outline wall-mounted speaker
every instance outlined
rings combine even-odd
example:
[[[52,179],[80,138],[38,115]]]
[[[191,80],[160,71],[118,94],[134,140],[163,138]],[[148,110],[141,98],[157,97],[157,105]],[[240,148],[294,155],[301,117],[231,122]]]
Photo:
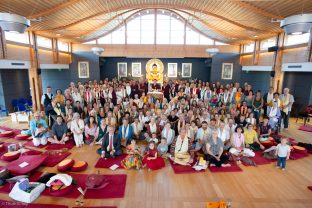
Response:
[[[275,77],[275,71],[271,71],[270,73],[271,77]]]
[[[274,52],[278,51],[279,47],[277,46],[272,46],[274,47],[269,47],[268,50],[268,52]]]

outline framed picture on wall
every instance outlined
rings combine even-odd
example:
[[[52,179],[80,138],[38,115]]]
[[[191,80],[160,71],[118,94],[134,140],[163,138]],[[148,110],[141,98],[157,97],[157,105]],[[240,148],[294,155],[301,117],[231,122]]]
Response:
[[[222,73],[221,78],[225,80],[232,80],[233,74],[233,63],[223,63],[222,66]]]
[[[127,77],[127,63],[125,62],[121,62],[117,63],[118,72],[118,76],[121,77]]]
[[[135,63],[132,63],[132,77],[139,77],[143,76],[141,74],[141,63],[139,62]]]
[[[191,77],[192,73],[192,63],[182,63],[182,77]]]
[[[177,77],[177,63],[168,63],[168,69],[167,76],[170,77]]]
[[[89,62],[85,61],[80,61],[82,62],[78,62],[78,70],[79,78],[89,78]]]

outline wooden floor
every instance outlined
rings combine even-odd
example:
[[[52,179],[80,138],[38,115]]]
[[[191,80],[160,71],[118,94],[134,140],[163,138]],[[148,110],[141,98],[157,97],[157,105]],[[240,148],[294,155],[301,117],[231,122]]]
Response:
[[[95,153],[96,146],[86,146],[81,149],[73,148],[71,158],[78,160],[85,160],[89,163],[89,167],[84,173],[93,173],[98,170],[102,173],[117,174],[124,173],[128,176],[127,181],[125,197],[121,199],[85,200],[85,206],[116,206],[120,208],[150,208],[204,208],[207,202],[222,199],[232,202],[232,207],[239,208],[273,208],[277,207],[290,208],[312,208],[312,192],[307,189],[307,185],[312,185],[312,156],[295,161],[288,161],[286,171],[277,170],[274,163],[257,167],[247,167],[240,165],[244,172],[232,173],[211,173],[209,170],[204,173],[188,174],[178,175],[173,172],[169,163],[163,169],[156,171],[149,171],[123,170],[119,169],[115,172],[104,169],[95,169],[94,165],[99,157]],[[281,132],[286,136],[295,138],[300,141],[312,143],[312,133],[297,130],[302,123],[300,120],[297,125],[292,118],[289,132]],[[35,203],[47,203],[67,205],[70,207],[75,206],[75,199],[57,198],[41,196]],[[25,124],[14,125],[7,119],[0,121],[0,125],[17,128],[27,128]],[[41,170],[57,172],[56,168],[44,168]],[[0,198],[9,200],[8,195],[0,194]],[[5,165],[1,161],[0,165]]]

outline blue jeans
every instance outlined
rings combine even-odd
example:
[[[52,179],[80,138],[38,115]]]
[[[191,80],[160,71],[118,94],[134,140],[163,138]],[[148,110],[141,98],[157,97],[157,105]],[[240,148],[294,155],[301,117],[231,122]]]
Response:
[[[286,167],[286,157],[279,157],[278,155],[277,160],[277,165],[279,168],[281,164],[283,169],[284,168]]]

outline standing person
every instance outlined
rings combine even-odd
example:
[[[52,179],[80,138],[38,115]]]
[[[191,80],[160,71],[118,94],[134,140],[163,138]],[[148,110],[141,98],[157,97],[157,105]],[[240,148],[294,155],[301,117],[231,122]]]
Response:
[[[287,130],[288,130],[289,120],[291,109],[294,102],[294,96],[289,93],[289,89],[288,88],[284,88],[284,92],[280,97],[282,108],[281,114],[283,119],[284,129]]]
[[[80,115],[78,113],[74,113],[73,117],[73,121],[71,123],[71,131],[72,131],[76,146],[78,147],[82,147],[84,143],[83,138],[84,126],[84,122],[81,118],[80,120]]]
[[[274,96],[274,88],[272,87],[270,87],[269,92],[266,93],[263,97],[263,101],[264,101],[263,105],[264,115],[267,115],[267,112],[268,108],[272,106],[272,104]]]
[[[263,99],[261,95],[261,91],[257,91],[256,96],[253,98],[252,103],[252,110],[256,119],[257,123],[259,123],[259,119],[261,112],[261,110],[263,106]]]
[[[290,155],[290,148],[288,144],[287,146],[287,138],[282,138],[281,141],[281,143],[277,145],[276,149],[276,153],[275,153],[277,157],[277,168],[282,168],[282,170],[285,170],[286,166],[286,160],[288,160]]]
[[[47,110],[46,110],[49,105],[51,105],[52,99],[53,99],[52,88],[49,86],[47,86],[46,91],[46,93],[42,95],[41,99],[41,103],[44,107],[45,113],[47,116]]]

